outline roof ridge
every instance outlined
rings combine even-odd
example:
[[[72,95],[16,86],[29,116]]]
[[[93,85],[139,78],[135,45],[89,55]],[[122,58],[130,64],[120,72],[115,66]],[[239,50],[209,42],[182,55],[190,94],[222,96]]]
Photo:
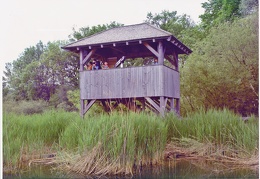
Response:
[[[70,43],[65,46],[64,47],[68,46],[74,43],[83,41],[87,39],[98,35],[114,29],[125,28],[131,27],[132,26],[136,26],[140,25],[145,24],[157,30],[161,30],[159,31],[169,34],[167,35],[172,35],[171,33],[157,27],[153,25],[148,23],[149,22],[143,22],[141,23],[128,25],[120,26],[112,28],[107,29],[96,33],[91,35],[75,41]]]
[[[68,46],[74,43],[82,41],[86,39],[97,35],[102,33],[111,29],[118,28],[116,27],[108,29],[107,29],[93,34],[89,36],[81,38],[81,39],[75,41],[70,43],[65,46],[64,47]]]
[[[155,26],[156,25],[149,24],[151,23],[146,22],[147,25],[151,26],[151,27],[161,31],[170,35],[174,35],[173,34],[167,31]]]
[[[127,27],[140,25],[142,24],[146,24],[150,25],[148,23],[144,22],[142,23],[127,25],[119,26],[107,29],[96,33],[86,37],[84,37],[80,39],[70,43],[65,46],[64,47],[68,46],[74,43],[82,41],[88,38],[90,38],[94,36],[96,36],[100,34],[108,31],[114,29]]]

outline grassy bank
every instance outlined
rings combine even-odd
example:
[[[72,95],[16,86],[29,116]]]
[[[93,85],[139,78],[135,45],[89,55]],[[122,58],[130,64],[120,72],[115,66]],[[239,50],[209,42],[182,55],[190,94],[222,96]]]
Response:
[[[130,113],[123,114],[117,113],[113,113],[110,115],[100,115],[82,120],[77,113],[58,111],[49,111],[42,114],[27,115],[18,115],[7,113],[3,113],[3,146],[4,168],[5,171],[17,169],[21,169],[23,165],[27,166],[35,161],[44,161],[44,158],[47,162],[58,164],[59,169],[85,174],[131,174],[135,168],[144,165],[158,163],[164,159],[165,151],[174,150],[189,150],[194,154],[195,146],[198,148],[197,155],[207,156],[220,153],[220,156],[242,158],[258,156],[258,119],[252,117],[246,122],[242,121],[239,117],[226,110],[222,111],[210,110],[206,112],[202,110],[180,120],[170,113],[164,119],[154,115]]]
[[[193,114],[188,115],[187,117],[182,120],[174,120],[174,117],[171,115],[167,116],[166,121],[168,128],[168,140],[175,138],[176,139],[189,138],[194,139],[199,142],[206,143],[211,143],[216,146],[221,147],[225,146],[231,149],[237,150],[241,150],[251,154],[258,151],[259,130],[258,127],[258,119],[254,117],[250,117],[247,121],[243,121],[241,117],[238,116],[227,110],[218,111],[216,110],[209,110],[207,111],[201,110]]]

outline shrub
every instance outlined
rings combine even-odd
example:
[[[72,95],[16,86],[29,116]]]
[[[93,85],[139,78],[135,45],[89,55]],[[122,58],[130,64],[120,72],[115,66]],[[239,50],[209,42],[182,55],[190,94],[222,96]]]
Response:
[[[4,101],[3,104],[3,111],[10,113],[23,114],[27,115],[36,114],[42,113],[48,109],[48,105],[47,102],[40,100],[36,101],[30,100],[32,101],[25,101],[27,100],[21,101],[13,101],[9,100],[11,101]]]

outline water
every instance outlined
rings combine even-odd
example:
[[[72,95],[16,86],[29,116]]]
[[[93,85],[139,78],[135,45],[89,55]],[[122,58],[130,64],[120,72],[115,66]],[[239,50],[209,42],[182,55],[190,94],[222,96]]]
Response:
[[[249,169],[235,168],[231,166],[225,165],[222,163],[215,163],[203,161],[194,160],[194,161],[183,160],[181,161],[173,162],[175,161],[168,162],[164,166],[160,167],[158,167],[155,169],[147,169],[137,176],[134,178],[149,178],[153,179],[158,178],[163,178],[167,179],[176,178],[258,178],[258,171],[253,171]]]
[[[32,167],[30,170],[16,175],[4,175],[3,179],[23,179],[27,178],[31,179],[46,178],[95,178],[118,179],[126,179],[130,178],[135,179],[155,179],[162,178],[166,179],[177,178],[258,178],[259,174],[258,170],[253,170],[240,168],[222,163],[210,162],[195,160],[182,160],[180,161],[171,161],[165,162],[165,164],[161,166],[145,167],[139,170],[135,171],[136,174],[132,177],[128,176],[126,177],[118,176],[96,177],[80,176],[73,174],[68,175],[63,173],[60,173],[54,170],[49,166],[40,166],[40,165]]]

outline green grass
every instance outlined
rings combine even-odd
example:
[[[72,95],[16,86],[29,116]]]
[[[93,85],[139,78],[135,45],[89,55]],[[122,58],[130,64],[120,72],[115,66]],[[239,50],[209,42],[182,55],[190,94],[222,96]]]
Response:
[[[59,154],[56,156],[62,159],[64,152],[71,156],[66,158],[72,164],[74,159],[73,169],[76,171],[84,171],[78,168],[82,166],[88,167],[83,170],[93,171],[93,166],[100,168],[100,173],[106,167],[105,164],[112,166],[111,163],[115,163],[114,168],[119,168],[114,173],[121,171],[120,167],[131,172],[131,167],[135,164],[146,164],[163,159],[163,154],[166,144],[177,140],[190,139],[203,143],[211,143],[217,148],[227,145],[230,150],[235,150],[241,152],[246,155],[255,155],[258,151],[258,119],[252,117],[246,122],[242,121],[240,117],[227,110],[209,110],[207,111],[201,110],[181,119],[179,119],[171,113],[162,118],[153,114],[137,113],[122,113],[102,114],[94,116],[88,116],[83,121],[77,113],[60,111],[47,111],[42,114],[26,115],[18,115],[4,112],[3,117],[3,155],[4,167],[13,169],[20,167],[22,154],[46,153],[45,148],[52,148]],[[97,163],[89,164],[83,163],[88,161],[99,162],[99,166]],[[81,166],[78,162],[86,157],[90,160],[84,159]],[[95,153],[94,149],[97,149]]]
[[[18,163],[21,156],[19,155],[27,149],[27,152],[41,151],[44,146],[50,146],[54,144],[59,142],[60,135],[63,133],[70,121],[76,114],[70,113],[61,112],[53,111],[48,111],[43,114],[25,115],[21,115],[6,113],[3,114],[3,150],[4,164],[13,166]]]
[[[69,150],[77,150],[81,153],[87,150],[89,151],[99,143],[102,143],[102,152],[107,152],[109,157],[113,160],[117,159],[120,155],[120,162],[128,162],[132,163],[140,160],[144,157],[152,160],[157,152],[161,152],[162,153],[166,144],[167,129],[163,121],[155,116],[150,115],[130,113],[126,115],[115,113],[110,114],[112,115],[101,115],[96,118],[89,118],[84,120],[78,119],[66,129],[60,138],[60,146]]]
[[[201,109],[201,110],[195,113],[189,115],[181,120],[177,120],[171,115],[166,116],[166,121],[168,128],[168,140],[171,140],[173,138],[191,138],[203,143],[210,142],[217,146],[226,145],[233,149],[238,150],[243,150],[249,153],[256,151],[258,152],[258,142],[259,138],[258,119],[252,116],[248,121],[242,121],[241,117],[225,109],[221,111],[211,109],[207,111]]]

